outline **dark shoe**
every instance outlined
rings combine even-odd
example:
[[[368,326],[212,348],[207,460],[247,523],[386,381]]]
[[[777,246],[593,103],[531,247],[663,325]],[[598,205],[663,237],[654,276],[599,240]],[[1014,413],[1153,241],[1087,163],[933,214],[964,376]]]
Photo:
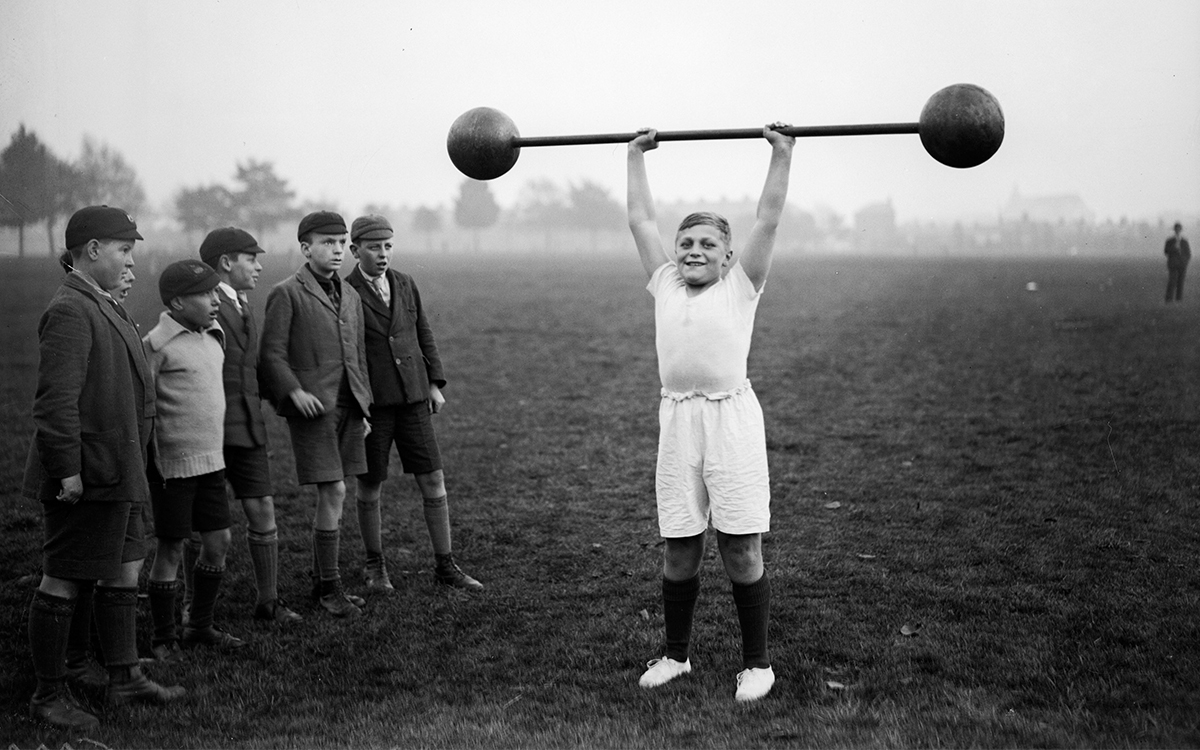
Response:
[[[73,685],[86,688],[98,689],[107,687],[109,683],[109,677],[107,671],[90,658],[86,658],[75,662],[66,663],[67,680]]]
[[[110,684],[108,695],[108,703],[115,705],[136,702],[159,704],[169,703],[183,697],[186,693],[186,689],[181,686],[164,687],[146,677],[140,670],[136,670],[129,680]]]
[[[335,591],[319,598],[319,603],[324,609],[335,617],[344,618],[353,618],[359,616],[361,613],[359,606],[353,603],[349,596],[340,591]]]
[[[301,615],[287,607],[278,600],[273,600],[256,605],[254,613],[255,620],[272,621],[278,624],[289,624],[299,622],[304,619]]]
[[[391,581],[384,562],[381,558],[378,562],[370,562],[363,568],[362,573],[367,588],[372,591],[376,591],[386,594],[393,592],[395,589]]]
[[[314,579],[313,587],[311,595],[314,604],[320,604],[323,597],[321,590],[321,584],[319,580]],[[361,608],[365,606],[366,603],[364,598],[343,591],[339,592],[356,607]],[[339,582],[339,590],[340,588],[340,580]]]
[[[454,561],[452,555],[438,555],[435,571],[435,578],[438,584],[468,590],[482,590],[484,587],[482,583],[463,572]]]
[[[174,664],[183,660],[183,654],[180,645],[178,641],[171,641],[157,644],[151,647],[151,656],[140,660],[142,664]]]
[[[83,709],[75,700],[66,689],[60,688],[56,693],[43,698],[33,697],[30,702],[30,714],[33,719],[58,727],[70,729],[90,729],[98,726],[99,722],[96,716]]]
[[[184,627],[183,631],[182,642],[183,647],[188,648],[203,646],[222,651],[232,651],[245,647],[247,642],[226,632],[220,631],[210,625],[206,628],[198,628]]]

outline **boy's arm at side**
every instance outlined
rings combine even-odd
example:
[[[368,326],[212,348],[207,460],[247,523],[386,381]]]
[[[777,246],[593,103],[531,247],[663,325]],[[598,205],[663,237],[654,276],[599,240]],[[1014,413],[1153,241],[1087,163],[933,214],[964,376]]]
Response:
[[[773,147],[765,185],[757,207],[756,221],[750,232],[745,249],[740,260],[741,266],[757,291],[763,287],[770,269],[777,229],[786,204],[794,139],[775,130],[779,123],[764,128],[764,136]]]
[[[278,411],[296,390],[303,392],[301,384],[288,363],[288,345],[293,313],[290,296],[282,288],[274,288],[267,299],[260,339],[260,346],[258,370],[261,384],[265,389],[265,394]]]
[[[652,276],[655,270],[667,260],[657,225],[656,215],[645,166],[644,152],[656,148],[655,131],[651,130],[640,135],[629,143],[627,162],[627,199],[628,223],[642,262],[648,276]]]

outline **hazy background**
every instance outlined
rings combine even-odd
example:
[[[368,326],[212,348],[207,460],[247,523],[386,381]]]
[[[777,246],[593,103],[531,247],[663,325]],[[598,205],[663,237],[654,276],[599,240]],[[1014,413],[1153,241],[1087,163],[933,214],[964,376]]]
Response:
[[[999,154],[973,170],[951,170],[926,155],[916,135],[807,139],[796,150],[791,199],[806,209],[825,207],[848,215],[864,204],[891,199],[898,221],[992,216],[1012,195],[1078,194],[1099,220],[1195,214],[1200,201],[1200,4],[1194,0],[760,2],[756,0],[427,2],[141,1],[4,0],[0,5],[0,139],[6,141],[22,122],[64,159],[78,155],[85,133],[113,147],[136,169],[152,205],[163,211],[179,187],[229,181],[238,160],[270,160],[302,200],[325,200],[355,209],[369,202],[411,206],[449,204],[463,178],[446,157],[445,136],[455,117],[474,106],[491,105],[511,115],[525,135],[626,131],[646,126],[668,129],[751,127],[779,119],[796,125],[915,121],[929,95],[952,82],[976,82],[999,98],[1008,124]],[[769,151],[758,140],[666,144],[652,155],[651,176],[657,199],[697,200],[758,195]],[[529,179],[594,180],[624,200],[624,145],[525,149],[513,171],[490,184],[500,204],[509,204]]]

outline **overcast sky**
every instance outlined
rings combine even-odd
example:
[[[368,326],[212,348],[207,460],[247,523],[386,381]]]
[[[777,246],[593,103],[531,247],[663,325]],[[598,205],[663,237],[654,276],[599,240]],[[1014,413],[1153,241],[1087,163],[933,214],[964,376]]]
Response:
[[[981,1],[948,0],[862,1],[658,0],[324,1],[107,0],[103,2],[0,1],[0,136],[4,144],[22,122],[61,156],[75,158],[85,133],[112,146],[135,167],[154,205],[165,205],[179,187],[230,181],[238,160],[271,160],[300,196],[356,211],[369,201],[414,206],[451,203],[463,178],[445,155],[448,126],[464,111],[483,104],[507,112],[525,136],[660,129],[746,128],[777,120],[802,125],[916,121],[927,98],[948,83],[974,82],[997,96],[1006,116],[1006,139],[998,154],[980,167],[960,171],[936,163],[913,135],[804,139],[795,150],[791,200],[805,209],[827,207],[847,215],[868,203],[891,200],[901,221],[995,214],[1015,190],[1026,196],[1078,193],[1100,220],[1200,214],[1200,2],[1192,0]],[[770,151],[763,141],[667,143],[648,158],[656,198],[694,200],[758,196]],[[624,201],[625,146],[603,145],[524,149],[514,170],[490,184],[502,205],[511,205],[529,179],[600,182]]]

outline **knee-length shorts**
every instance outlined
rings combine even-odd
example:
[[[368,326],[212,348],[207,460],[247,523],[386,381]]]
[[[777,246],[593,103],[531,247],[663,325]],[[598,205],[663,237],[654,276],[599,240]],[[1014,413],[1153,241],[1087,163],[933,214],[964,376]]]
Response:
[[[730,534],[767,533],[770,523],[770,490],[763,413],[754,393],[748,382],[727,394],[680,394],[664,391],[659,410],[660,432],[656,480],[656,495],[660,532],[665,539],[694,536],[706,532],[710,519],[715,530]]]

